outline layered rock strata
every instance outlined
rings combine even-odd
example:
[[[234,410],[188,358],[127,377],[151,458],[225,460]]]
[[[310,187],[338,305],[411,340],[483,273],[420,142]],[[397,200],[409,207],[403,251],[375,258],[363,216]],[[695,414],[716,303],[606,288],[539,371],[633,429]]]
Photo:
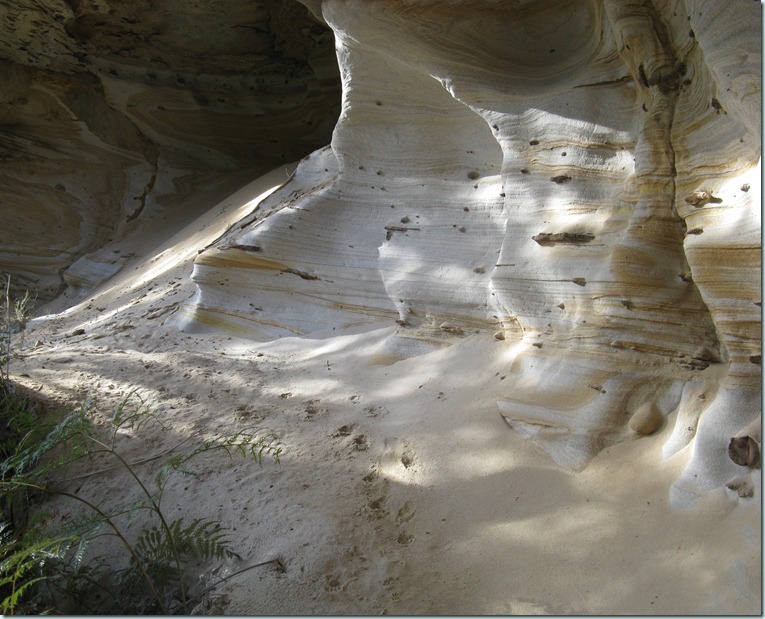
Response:
[[[695,439],[693,460],[675,490],[680,499],[722,484],[739,469],[721,458],[733,432],[758,417],[760,394],[760,7],[758,3],[630,0],[550,2],[432,2],[328,0],[304,3],[334,29],[343,84],[342,110],[330,147],[305,158],[291,181],[262,204],[259,210],[198,256],[193,275],[199,290],[177,319],[187,330],[224,329],[259,340],[396,321],[399,331],[379,350],[379,362],[394,362],[479,332],[494,336],[495,345],[507,347],[508,379],[497,393],[499,411],[513,428],[535,438],[560,465],[580,469],[604,446],[635,435],[627,421],[648,406],[654,428],[675,412],[675,427],[664,449],[668,457]]]
[[[0,271],[10,273],[16,289],[34,288],[43,299],[69,285],[75,292],[89,290],[122,268],[132,258],[120,251],[119,240],[132,232],[161,241],[168,225],[190,220],[232,191],[278,165],[297,159],[328,142],[337,116],[340,87],[331,32],[293,0],[256,1],[218,0],[200,3],[187,0],[112,2],[33,0],[0,5],[0,215]]]

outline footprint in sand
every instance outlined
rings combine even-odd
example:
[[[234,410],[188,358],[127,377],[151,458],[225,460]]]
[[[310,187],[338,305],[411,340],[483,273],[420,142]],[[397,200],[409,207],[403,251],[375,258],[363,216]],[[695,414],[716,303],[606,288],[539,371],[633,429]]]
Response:
[[[384,440],[384,446],[385,450],[382,456],[380,463],[383,468],[397,471],[397,473],[401,474],[401,467],[407,470],[409,475],[417,473],[417,458],[414,449],[408,444],[401,442],[394,438],[389,438]]]
[[[351,582],[356,579],[356,577],[344,578],[339,574],[335,573],[325,575],[325,580],[324,589],[329,592],[344,591]]]
[[[348,585],[358,577],[353,571],[348,569],[349,567],[348,562],[337,558],[334,558],[326,562],[322,571],[324,574],[324,589],[329,592],[344,591]]]
[[[410,468],[414,463],[415,459],[414,458],[414,453],[409,446],[404,446],[401,457],[401,461],[402,465],[406,468]]]
[[[355,424],[347,424],[339,427],[331,436],[335,438],[349,436],[355,428]]]
[[[387,408],[383,406],[367,406],[364,410],[365,414],[369,417],[381,417],[387,415],[389,412]]]
[[[383,510],[385,502],[387,498],[386,496],[381,496],[373,500],[368,503],[367,506],[370,510],[378,511],[379,510]]]
[[[322,413],[325,413],[329,410],[325,407],[318,406],[322,402],[318,399],[312,399],[304,402],[304,411],[306,416],[304,419],[308,421],[313,420],[315,416]]]
[[[358,435],[353,438],[353,445],[354,449],[360,451],[364,451],[368,449],[368,440],[366,436],[362,434],[363,435]]]
[[[396,524],[400,525],[409,521],[416,515],[416,511],[407,500],[398,511],[395,520]]]

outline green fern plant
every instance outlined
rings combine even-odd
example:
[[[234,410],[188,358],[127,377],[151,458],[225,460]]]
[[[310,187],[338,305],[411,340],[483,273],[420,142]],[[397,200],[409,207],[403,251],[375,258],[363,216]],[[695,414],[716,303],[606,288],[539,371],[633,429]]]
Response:
[[[234,552],[225,531],[216,520],[196,519],[187,524],[182,517],[169,523],[169,532],[160,526],[154,525],[145,529],[136,541],[134,546],[136,553],[159,592],[178,592],[181,597],[181,604],[187,614],[189,598],[186,589],[187,564],[201,562],[206,563],[215,559],[234,558],[242,558]],[[136,569],[136,564],[132,561],[122,580],[123,589],[133,597],[145,582]],[[176,559],[180,559],[181,570],[177,568]]]
[[[253,458],[260,466],[265,454],[278,461],[283,447],[271,433],[243,431],[230,435],[217,434],[192,447],[180,450],[187,439],[159,455],[178,450],[159,465],[151,488],[135,470],[155,457],[129,463],[117,447],[118,432],[128,428],[137,431],[153,422],[165,428],[159,416],[133,391],[117,406],[107,429],[99,430],[89,421],[88,411],[92,403],[88,399],[79,409],[49,424],[42,436],[29,432],[20,438],[14,451],[0,462],[0,490],[7,498],[17,493],[34,492],[67,498],[87,507],[87,516],[75,519],[66,536],[65,563],[60,553],[47,562],[49,574],[38,575],[14,589],[5,601],[15,608],[20,597],[47,578],[48,585],[72,597],[72,581],[75,577],[90,585],[100,582],[96,575],[80,568],[89,541],[104,535],[116,537],[127,552],[128,566],[118,578],[117,591],[112,593],[123,611],[140,590],[148,589],[154,601],[153,609],[163,614],[170,611],[169,597],[180,598],[180,610],[188,615],[187,565],[191,559],[205,561],[237,556],[231,548],[224,529],[214,520],[197,519],[187,524],[182,518],[170,521],[161,508],[162,498],[169,481],[177,473],[194,474],[189,465],[192,460],[205,453],[223,452],[230,457],[237,455]],[[75,461],[105,453],[112,457],[140,490],[142,500],[128,504],[98,505],[80,494],[63,490],[64,479],[57,483],[51,479]],[[53,540],[51,534],[38,526],[21,542],[3,549],[0,579],[15,578],[12,583],[21,582],[29,570],[13,572],[14,565],[24,565],[30,556],[27,551],[46,540]],[[135,541],[131,541],[120,521],[120,517],[145,512],[149,523]],[[57,563],[62,566],[57,575],[50,575]],[[57,552],[65,547],[60,539]],[[127,406],[138,399],[137,407]],[[97,474],[110,468],[85,474]]]
[[[145,530],[135,543],[136,552],[146,565],[164,565],[172,562],[174,550],[184,557],[206,560],[218,559],[235,557],[240,558],[230,547],[226,534],[218,522],[204,519],[196,519],[186,526],[182,517],[170,523],[168,532],[155,525]]]
[[[11,534],[9,525],[5,523],[0,532],[0,541],[3,549],[0,564],[0,591],[4,592],[0,605],[3,615],[15,614],[35,585],[45,579],[43,568],[48,561],[62,558],[68,550],[73,540],[68,537],[41,537],[31,536],[27,539],[17,538]]]

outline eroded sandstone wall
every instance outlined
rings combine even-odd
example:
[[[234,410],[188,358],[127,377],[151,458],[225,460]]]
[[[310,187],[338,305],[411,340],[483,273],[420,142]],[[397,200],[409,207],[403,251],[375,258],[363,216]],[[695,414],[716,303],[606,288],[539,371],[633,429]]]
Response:
[[[0,271],[11,274],[15,288],[36,290],[45,299],[65,286],[87,291],[123,267],[132,258],[119,250],[118,240],[133,232],[160,241],[169,223],[188,221],[238,187],[282,163],[292,161],[327,143],[337,116],[340,92],[332,33],[293,0],[132,1],[34,0],[0,4]],[[98,249],[110,242],[107,253]]]
[[[396,321],[399,330],[379,352],[378,361],[389,362],[449,344],[470,333],[490,333],[508,350],[509,378],[497,392],[499,410],[513,428],[535,438],[562,465],[580,469],[604,446],[629,436],[628,419],[678,417],[664,452],[668,456],[695,440],[693,462],[675,490],[680,495],[719,486],[738,471],[724,453],[730,435],[759,416],[760,391],[760,206],[761,4],[695,0],[586,0],[525,2],[376,0],[304,2],[334,30],[343,85],[342,109],[330,146],[303,161],[292,181],[268,199],[254,216],[197,257],[194,274],[199,292],[178,318],[187,330],[226,329],[257,339]]]

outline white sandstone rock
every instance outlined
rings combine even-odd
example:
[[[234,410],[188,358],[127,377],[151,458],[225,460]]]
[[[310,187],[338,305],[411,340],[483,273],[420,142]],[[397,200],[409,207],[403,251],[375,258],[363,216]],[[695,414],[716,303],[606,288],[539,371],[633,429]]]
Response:
[[[293,180],[261,205],[253,219],[236,226],[197,258],[193,276],[199,291],[184,313],[188,330],[227,329],[258,339],[383,323],[400,326],[379,355],[388,362],[449,344],[433,335],[431,324],[444,332],[489,333],[508,347],[508,376],[496,392],[499,410],[511,426],[532,437],[561,465],[580,469],[602,448],[629,435],[625,409],[679,411],[665,456],[696,440],[690,472],[707,459],[722,459],[734,427],[752,419],[714,420],[714,434],[701,438],[719,390],[755,413],[760,395],[760,242],[759,7],[756,3],[676,1],[650,11],[626,0],[524,4],[470,1],[451,3],[447,11],[439,3],[329,0],[305,3],[334,29],[343,83],[343,107],[330,147],[302,161]],[[703,476],[683,479],[678,487],[691,494],[725,482]]]

